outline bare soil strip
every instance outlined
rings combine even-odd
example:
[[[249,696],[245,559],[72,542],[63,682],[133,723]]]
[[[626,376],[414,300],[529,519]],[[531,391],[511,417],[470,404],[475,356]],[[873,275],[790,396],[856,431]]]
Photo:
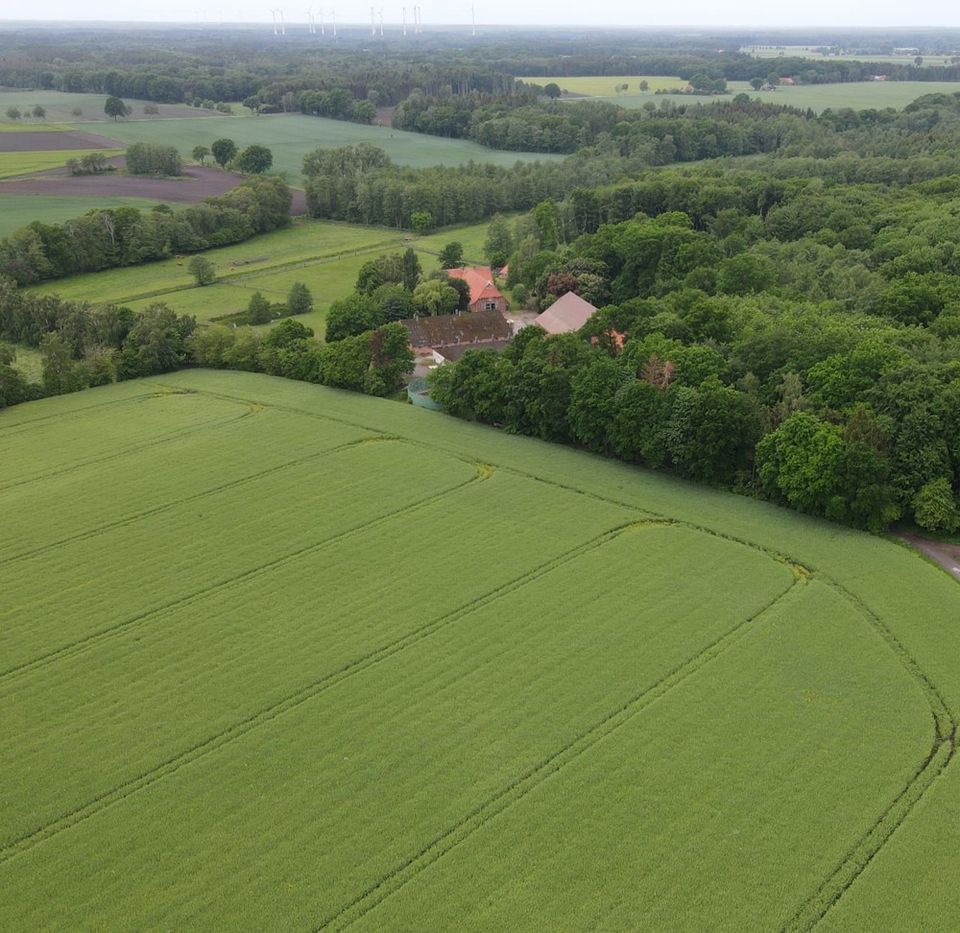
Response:
[[[57,169],[0,183],[0,195],[31,194],[54,196],[132,197],[181,204],[192,204],[209,197],[223,195],[245,180],[243,176],[215,168],[189,166],[181,178],[154,178],[110,173],[100,175],[68,176],[65,169]],[[307,212],[306,199],[303,191],[292,189],[291,215],[301,215]],[[113,164],[122,164],[122,158],[110,160]],[[92,200],[91,210],[98,205]]]

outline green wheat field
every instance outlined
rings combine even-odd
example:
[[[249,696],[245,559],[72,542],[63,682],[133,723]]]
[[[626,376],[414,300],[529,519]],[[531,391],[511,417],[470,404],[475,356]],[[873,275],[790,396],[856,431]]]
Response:
[[[1,929],[448,930],[530,929],[789,930],[947,929],[960,913],[960,772],[953,753],[960,698],[960,589],[948,576],[898,545],[747,500],[391,402],[250,374],[189,371],[26,404],[0,414],[0,720],[0,925]]]

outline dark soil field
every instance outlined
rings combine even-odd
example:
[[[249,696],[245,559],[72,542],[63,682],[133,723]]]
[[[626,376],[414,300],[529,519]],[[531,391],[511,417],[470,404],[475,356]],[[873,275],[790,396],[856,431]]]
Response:
[[[185,168],[183,177],[178,179],[142,177],[113,173],[99,175],[71,176],[62,168],[0,183],[0,196],[31,194],[50,196],[131,197],[181,204],[195,203],[205,198],[224,194],[243,181],[243,176],[215,168],[192,166]],[[303,191],[293,189],[292,215],[306,214],[306,199]],[[123,157],[110,160],[112,164],[122,168]]]
[[[125,149],[125,144],[97,134],[75,131],[43,131],[31,132],[0,133],[0,152],[32,152],[80,149],[84,150],[95,149]]]

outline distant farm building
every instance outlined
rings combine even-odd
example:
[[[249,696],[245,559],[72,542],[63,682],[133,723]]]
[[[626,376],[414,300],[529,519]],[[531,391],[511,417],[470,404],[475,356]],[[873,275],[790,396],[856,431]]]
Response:
[[[500,350],[513,340],[513,329],[498,310],[483,310],[468,314],[441,315],[400,321],[410,334],[410,343],[415,355],[415,376],[421,376],[443,362],[458,360],[468,349],[487,349]]]
[[[539,326],[549,334],[559,334],[579,331],[589,319],[596,312],[597,308],[573,292],[568,292],[559,298],[535,319],[534,323]]]
[[[467,283],[470,293],[470,299],[468,310],[472,312],[487,311],[504,312],[508,310],[509,305],[506,299],[496,286],[494,274],[489,266],[453,268],[446,270],[450,277],[462,279]]]

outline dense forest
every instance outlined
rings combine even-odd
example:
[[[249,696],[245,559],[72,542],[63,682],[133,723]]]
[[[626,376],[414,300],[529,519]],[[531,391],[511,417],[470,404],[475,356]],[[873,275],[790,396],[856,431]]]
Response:
[[[956,101],[928,97],[895,122],[900,130],[862,137],[861,154],[768,157],[761,165],[659,171],[537,205],[510,233],[509,284],[537,310],[569,290],[601,307],[580,336],[545,337],[538,329],[525,330],[504,354],[471,350],[459,363],[439,368],[432,394],[450,413],[757,494],[817,515],[875,530],[904,516],[931,530],[952,530],[960,521],[955,497],[960,473],[960,170],[949,149],[957,144]],[[862,114],[853,135],[858,140],[870,118]]]

